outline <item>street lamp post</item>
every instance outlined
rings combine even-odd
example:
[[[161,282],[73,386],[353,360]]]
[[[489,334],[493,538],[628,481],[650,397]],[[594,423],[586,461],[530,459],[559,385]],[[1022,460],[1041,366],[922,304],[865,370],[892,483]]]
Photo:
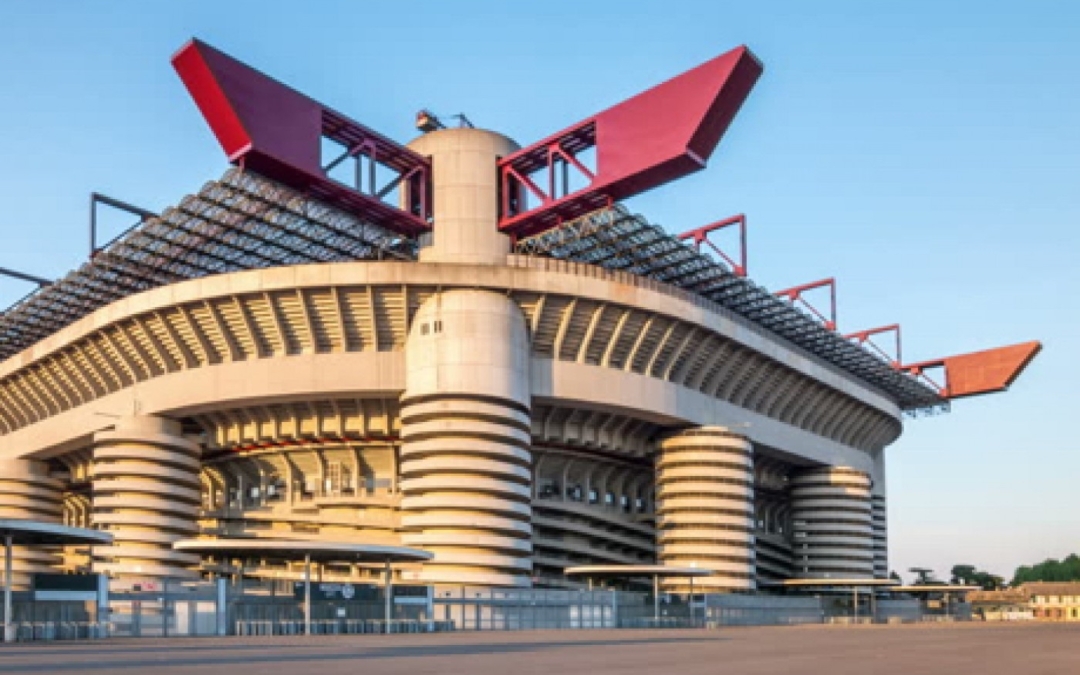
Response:
[[[4,577],[3,598],[3,642],[13,642],[15,638],[11,621],[12,617],[12,585],[13,565],[12,556],[13,536],[9,531],[4,538],[4,567],[5,573]]]
[[[304,613],[305,635],[311,636],[311,554],[306,552],[304,562]]]

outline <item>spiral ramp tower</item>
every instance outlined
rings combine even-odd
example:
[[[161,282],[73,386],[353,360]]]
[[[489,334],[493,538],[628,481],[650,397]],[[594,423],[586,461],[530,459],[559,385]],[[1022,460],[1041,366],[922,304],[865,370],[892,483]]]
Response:
[[[16,519],[58,524],[62,523],[63,505],[62,482],[51,477],[44,462],[21,459],[0,461],[0,519]],[[30,587],[33,574],[55,572],[60,559],[60,547],[24,546],[13,546],[12,589],[25,590]]]
[[[695,566],[713,570],[715,574],[696,580],[695,585],[705,592],[747,591],[755,588],[754,485],[752,446],[747,438],[720,427],[700,427],[669,436],[660,442],[656,462],[656,497],[657,557],[661,564],[679,567]],[[670,591],[683,591],[688,581],[673,579],[664,585]]]
[[[150,578],[198,578],[193,568],[199,563],[199,555],[175,552],[171,545],[177,540],[192,537],[198,532],[197,517],[201,499],[199,446],[183,437],[178,422],[150,416],[136,416],[118,420],[114,429],[95,434],[93,456],[93,521],[95,526],[114,535],[113,544],[94,548],[94,571],[115,575],[127,575]]]
[[[871,578],[874,574],[875,555],[871,501],[871,479],[867,473],[846,467],[822,467],[802,471],[793,478],[792,485],[793,530],[796,577],[803,578]]]
[[[406,348],[406,392],[402,399],[401,470],[403,543],[433,552],[434,559],[424,564],[421,579],[438,584],[479,584],[501,586],[529,586],[532,566],[530,414],[528,380],[528,350],[524,318],[516,305],[504,296],[482,291],[453,291],[432,296],[418,310]]]

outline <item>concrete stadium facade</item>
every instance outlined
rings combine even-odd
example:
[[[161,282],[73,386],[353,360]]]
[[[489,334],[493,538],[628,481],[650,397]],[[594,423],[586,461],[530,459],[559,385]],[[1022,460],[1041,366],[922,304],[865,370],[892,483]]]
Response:
[[[435,231],[416,262],[352,262],[253,270],[177,283],[126,298],[85,317],[1,365],[0,515],[39,517],[111,530],[117,542],[94,552],[90,567],[115,575],[193,577],[201,561],[170,549],[173,541],[198,536],[327,538],[417,546],[436,556],[405,577],[435,584],[568,586],[560,570],[571,565],[665,562],[716,569],[701,587],[742,591],[754,588],[758,579],[852,573],[868,576],[886,569],[886,533],[871,528],[872,499],[884,504],[883,450],[901,431],[901,409],[875,389],[699,297],[643,278],[584,265],[511,254],[509,238],[497,232],[493,163],[513,145],[501,135],[469,128],[428,133],[414,144],[435,161]],[[805,522],[842,523],[843,537],[830,533],[821,546],[801,547]],[[20,574],[46,570],[53,558],[17,555]],[[291,576],[296,570],[268,562],[248,569],[254,576]],[[845,477],[818,497],[803,493],[821,477]],[[761,556],[754,535],[768,539],[771,554]],[[363,571],[327,569],[327,579]],[[860,526],[847,525],[856,510]]]

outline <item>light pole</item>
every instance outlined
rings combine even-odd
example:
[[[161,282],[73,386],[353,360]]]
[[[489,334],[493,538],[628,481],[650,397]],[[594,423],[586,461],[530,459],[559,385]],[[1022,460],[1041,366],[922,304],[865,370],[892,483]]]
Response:
[[[305,553],[304,566],[304,613],[305,635],[311,636],[311,557],[310,553]]]
[[[689,613],[690,623],[691,627],[694,627],[694,577],[690,575],[689,580],[689,587],[690,591],[689,600]]]
[[[3,594],[3,630],[4,634],[3,639],[4,642],[13,642],[15,637],[13,633],[11,622],[12,614],[12,573],[13,567],[12,557],[13,535],[9,531],[4,537],[4,566],[5,572]]]
[[[393,588],[391,562],[389,558],[387,558],[384,565],[385,587],[384,620],[386,624],[386,632],[390,634],[390,623],[392,612],[392,596]]]
[[[659,574],[654,572],[653,577],[654,603],[654,625],[658,625],[659,619]]]

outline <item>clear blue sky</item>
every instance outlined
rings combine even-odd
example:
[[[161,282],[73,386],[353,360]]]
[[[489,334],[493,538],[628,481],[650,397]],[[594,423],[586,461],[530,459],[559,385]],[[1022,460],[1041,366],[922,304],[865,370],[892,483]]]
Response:
[[[751,221],[751,277],[774,290],[830,275],[838,278],[842,330],[902,322],[908,361],[1034,339],[1045,342],[1044,352],[1009,394],[955,403],[952,414],[909,422],[905,434],[889,451],[891,566],[899,571],[920,564],[945,572],[954,563],[967,562],[1009,576],[1017,564],[1080,550],[1080,456],[1074,427],[1080,377],[1080,276],[1075,258],[1080,251],[1080,4],[1061,2],[594,2],[285,2],[81,3],[7,2],[0,12],[0,222],[0,265],[56,277],[84,261],[87,193],[97,190],[157,210],[174,203],[226,169],[222,154],[169,65],[170,56],[186,39],[196,35],[403,142],[413,136],[412,115],[423,106],[442,113],[466,112],[474,122],[528,143],[743,42],[766,64],[765,74],[706,171],[632,201],[631,206],[676,232],[742,211]],[[0,280],[0,306],[30,290],[16,282]]]

